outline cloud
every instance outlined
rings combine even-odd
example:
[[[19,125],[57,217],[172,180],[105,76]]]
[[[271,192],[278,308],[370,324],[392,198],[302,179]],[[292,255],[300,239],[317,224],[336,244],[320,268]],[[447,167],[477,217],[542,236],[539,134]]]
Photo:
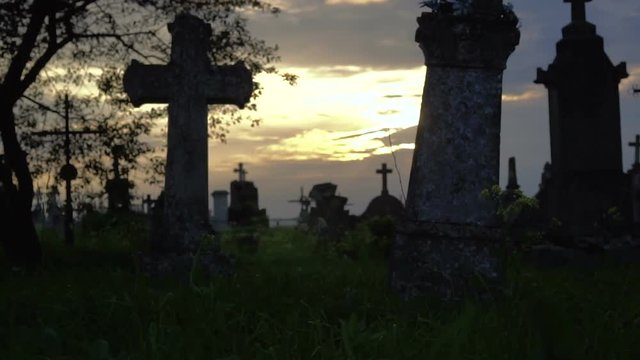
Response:
[[[502,95],[502,102],[526,102],[539,99],[545,96],[545,92],[543,88],[537,87],[536,88],[532,88],[523,92],[519,93],[506,93]]]
[[[394,142],[394,133],[405,131],[402,129],[372,128],[355,131],[329,131],[321,129],[306,130],[296,135],[262,147],[257,152],[270,159],[303,161],[315,159],[323,159],[329,161],[347,161],[362,160],[375,155],[388,154],[397,150],[414,148],[413,141],[415,134],[410,141]],[[404,139],[396,136],[395,139],[399,141]],[[390,146],[389,137],[393,143]],[[411,131],[415,132],[415,126]]]

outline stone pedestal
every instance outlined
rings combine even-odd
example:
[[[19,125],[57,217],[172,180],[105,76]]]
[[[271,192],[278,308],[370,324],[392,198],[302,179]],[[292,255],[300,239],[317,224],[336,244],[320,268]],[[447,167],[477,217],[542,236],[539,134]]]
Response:
[[[446,299],[459,297],[470,281],[480,275],[489,283],[499,282],[500,276],[499,234],[496,229],[495,204],[480,197],[481,191],[497,184],[499,175],[502,74],[508,57],[519,42],[516,16],[502,6],[494,6],[495,1],[485,7],[478,2],[474,12],[463,17],[444,12],[423,13],[418,20],[416,39],[424,53],[427,72],[406,205],[406,217],[399,229],[392,254],[391,273],[391,285],[407,297],[419,294],[431,294]]]
[[[213,227],[215,231],[220,231],[226,229],[228,226],[228,199],[229,191],[219,190],[212,193],[213,201],[213,208],[214,212],[213,217]]]

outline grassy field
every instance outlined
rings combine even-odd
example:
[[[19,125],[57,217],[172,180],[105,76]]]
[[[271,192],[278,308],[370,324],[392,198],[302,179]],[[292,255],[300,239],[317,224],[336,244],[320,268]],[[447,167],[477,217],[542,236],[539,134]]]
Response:
[[[314,238],[304,233],[285,228],[262,231],[257,254],[247,253],[237,247],[232,234],[222,238],[222,248],[237,257],[237,276],[207,280],[197,277],[191,285],[180,285],[173,280],[153,281],[136,272],[131,253],[144,248],[145,225],[133,219],[99,219],[91,226],[99,231],[79,231],[77,246],[68,249],[55,234],[43,233],[45,264],[42,273],[28,275],[3,270],[0,276],[0,359],[389,359],[608,359],[640,360],[640,265],[610,268],[588,273],[570,270],[536,271],[513,260],[509,267],[506,298],[483,305],[470,301],[462,304],[444,305],[425,298],[404,303],[388,290],[386,264],[382,255],[361,256],[354,260],[325,251],[318,254]],[[370,235],[362,232],[351,237],[362,238]]]

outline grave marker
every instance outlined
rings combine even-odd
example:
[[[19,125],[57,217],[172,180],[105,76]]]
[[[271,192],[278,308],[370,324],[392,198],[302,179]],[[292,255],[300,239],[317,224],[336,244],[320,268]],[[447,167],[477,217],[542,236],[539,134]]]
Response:
[[[168,27],[172,37],[171,60],[168,65],[144,65],[134,60],[124,74],[124,88],[135,107],[147,103],[168,103],[168,141],[165,177],[164,204],[161,239],[154,239],[156,249],[162,252],[183,254],[196,252],[203,236],[210,232],[208,204],[208,149],[207,145],[208,131],[208,104],[234,104],[241,108],[249,101],[253,90],[252,75],[242,62],[229,66],[211,66],[208,55],[211,33],[211,26],[193,15],[181,14]]]

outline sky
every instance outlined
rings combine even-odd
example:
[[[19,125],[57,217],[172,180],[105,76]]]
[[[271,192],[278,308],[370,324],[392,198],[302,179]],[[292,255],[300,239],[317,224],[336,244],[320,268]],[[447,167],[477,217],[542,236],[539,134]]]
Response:
[[[255,36],[280,47],[278,69],[299,75],[298,84],[292,87],[275,75],[260,75],[256,78],[264,85],[264,93],[257,102],[258,112],[249,115],[263,119],[258,128],[246,124],[233,127],[225,144],[209,140],[209,190],[229,190],[229,183],[238,176],[232,170],[242,161],[248,171],[247,178],[258,187],[260,208],[266,208],[269,217],[283,219],[297,217],[300,205],[288,201],[298,199],[302,186],[306,195],[314,184],[332,181],[340,195],[348,197],[350,214],[361,215],[371,199],[381,193],[381,177],[374,171],[386,162],[394,171],[389,177],[389,192],[403,201],[408,188],[414,140],[426,70],[423,55],[414,40],[418,17],[423,10],[417,0],[279,0],[271,2],[283,9],[279,15],[249,14],[249,28]],[[506,185],[507,158],[516,156],[519,183],[526,195],[536,194],[544,162],[550,161],[547,95],[545,86],[533,84],[537,67],[547,68],[555,56],[555,44],[561,37],[561,28],[570,21],[570,5],[560,0],[512,0],[512,4],[521,21],[521,41],[508,61],[504,76],[502,113],[500,185]],[[626,144],[640,133],[640,96],[632,96],[632,86],[640,86],[640,50],[637,39],[640,34],[640,3],[636,0],[595,0],[587,4],[587,19],[597,26],[598,32],[605,40],[605,50],[614,64],[626,60],[629,77],[621,82],[620,95],[623,161],[625,170],[630,168],[634,150]],[[156,194],[160,189],[140,189]]]

